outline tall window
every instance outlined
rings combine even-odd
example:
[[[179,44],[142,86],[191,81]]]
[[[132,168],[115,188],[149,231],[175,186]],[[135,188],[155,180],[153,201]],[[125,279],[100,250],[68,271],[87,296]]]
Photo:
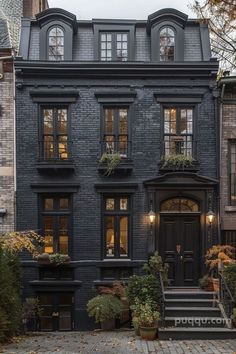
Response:
[[[68,159],[68,115],[67,108],[62,108],[46,107],[42,109],[43,132],[42,141],[42,154],[44,159],[59,159],[64,160]]]
[[[51,28],[48,33],[48,59],[52,61],[59,61],[64,60],[64,33],[61,27],[56,26],[52,28]]]
[[[130,199],[126,196],[112,196],[104,198],[104,207],[103,218],[104,232],[105,254],[105,258],[117,258],[128,257],[129,253],[129,247],[130,219]]]
[[[128,108],[110,107],[106,107],[108,108],[104,108],[104,121],[103,152],[110,153],[118,152],[121,157],[128,157],[128,126]]]
[[[176,108],[164,108],[164,151],[166,156],[180,154],[188,156],[192,156],[193,152],[193,108]]]
[[[69,237],[70,211],[70,201],[69,197],[65,196],[60,196],[56,197],[52,196],[48,196],[43,198],[42,199],[42,210],[41,215],[42,225],[42,229],[45,240],[44,252],[51,254],[54,253],[68,254]]]
[[[175,35],[174,30],[169,27],[165,27],[160,30],[160,61],[174,61],[175,43]]]
[[[100,36],[100,57],[101,61],[127,61],[128,59],[128,33],[118,33],[112,32],[110,33],[101,33]]]
[[[236,141],[231,141],[230,144],[230,172],[229,170],[230,176],[229,175],[230,182],[230,205],[235,206],[236,206]]]

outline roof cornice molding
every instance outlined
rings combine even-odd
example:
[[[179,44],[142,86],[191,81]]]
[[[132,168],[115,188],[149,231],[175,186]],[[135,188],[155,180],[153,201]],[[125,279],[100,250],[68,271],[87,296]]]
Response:
[[[65,22],[69,24],[73,29],[74,33],[76,33],[78,28],[78,25],[77,20],[75,15],[65,10],[58,8],[50,8],[41,12],[35,16],[38,23],[40,27],[44,26],[46,24],[50,21],[55,20],[60,20]]]
[[[147,25],[147,32],[150,33],[153,26],[161,22],[166,21],[171,21],[184,28],[186,24],[189,16],[175,9],[170,8],[166,8],[158,11],[148,16]]]

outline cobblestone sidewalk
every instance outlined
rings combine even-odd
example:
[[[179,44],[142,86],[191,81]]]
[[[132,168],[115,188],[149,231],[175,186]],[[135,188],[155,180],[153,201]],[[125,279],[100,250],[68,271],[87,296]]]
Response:
[[[136,337],[132,331],[119,331],[115,332],[84,332],[52,333],[40,333],[26,337],[22,340],[5,346],[0,349],[0,354],[88,354],[152,354],[156,353],[161,354],[200,354],[236,354],[236,340],[206,340],[184,341],[153,341],[147,342]]]

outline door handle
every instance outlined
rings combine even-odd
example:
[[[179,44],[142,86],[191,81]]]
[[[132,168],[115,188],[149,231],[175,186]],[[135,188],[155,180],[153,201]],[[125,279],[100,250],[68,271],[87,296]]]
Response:
[[[178,254],[179,255],[181,251],[181,245],[179,244],[176,245],[176,250]]]
[[[57,312],[53,312],[52,315],[52,317],[59,317],[59,313]]]

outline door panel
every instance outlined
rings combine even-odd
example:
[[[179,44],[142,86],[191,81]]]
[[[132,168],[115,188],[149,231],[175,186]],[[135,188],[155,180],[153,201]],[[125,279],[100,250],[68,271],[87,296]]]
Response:
[[[199,216],[179,215],[172,215],[170,216],[161,216],[161,222],[159,242],[159,250],[164,262],[169,264],[169,277],[170,285],[179,286],[188,286],[197,285],[199,274],[199,252],[200,248],[199,223]]]
[[[73,316],[73,293],[58,293],[39,293],[38,296],[40,305],[42,312],[40,318],[40,329],[43,331],[66,331],[72,330]]]

